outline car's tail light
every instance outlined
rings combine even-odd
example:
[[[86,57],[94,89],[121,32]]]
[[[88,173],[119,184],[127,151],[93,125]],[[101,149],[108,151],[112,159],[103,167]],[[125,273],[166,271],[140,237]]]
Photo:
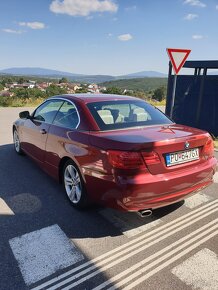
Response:
[[[212,138],[209,137],[206,143],[203,148],[203,154],[208,157],[212,157],[214,154],[214,146]]]
[[[158,154],[156,152],[152,151],[148,152],[142,152],[142,154],[144,161],[148,167],[150,165],[158,164],[160,163],[160,159]]]
[[[142,156],[140,152],[119,151],[110,150],[109,149],[108,154],[109,162],[113,167],[121,169],[140,169],[145,168],[145,165]]]

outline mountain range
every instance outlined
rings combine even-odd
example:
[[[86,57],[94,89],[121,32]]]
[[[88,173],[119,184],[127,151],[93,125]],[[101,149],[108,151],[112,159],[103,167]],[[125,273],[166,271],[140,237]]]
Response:
[[[116,80],[123,79],[146,78],[144,77],[153,78],[165,78],[168,76],[167,75],[159,72],[153,71],[145,71],[124,75],[119,76],[105,75],[89,75],[72,73],[61,71],[49,69],[34,67],[13,67],[15,68],[11,68],[0,70],[0,74],[2,75],[6,75],[29,76],[33,76],[49,78],[60,78],[65,77],[72,81],[78,82],[89,83],[99,83]]]

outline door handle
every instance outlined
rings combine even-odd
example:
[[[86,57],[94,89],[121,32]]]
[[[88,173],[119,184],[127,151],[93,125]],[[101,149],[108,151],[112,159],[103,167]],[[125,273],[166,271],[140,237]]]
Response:
[[[44,129],[41,129],[40,132],[42,134],[46,134],[48,132]]]

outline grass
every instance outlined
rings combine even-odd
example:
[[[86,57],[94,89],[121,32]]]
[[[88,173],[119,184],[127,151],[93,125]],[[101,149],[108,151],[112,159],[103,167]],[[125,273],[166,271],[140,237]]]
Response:
[[[162,102],[154,101],[150,100],[152,101],[146,101],[152,105],[157,107],[158,106],[166,106],[166,100],[160,101]]]
[[[42,103],[45,99],[43,98],[37,98],[33,99],[31,98],[27,99],[11,98],[1,98],[0,101],[0,107],[33,107],[37,106]]]

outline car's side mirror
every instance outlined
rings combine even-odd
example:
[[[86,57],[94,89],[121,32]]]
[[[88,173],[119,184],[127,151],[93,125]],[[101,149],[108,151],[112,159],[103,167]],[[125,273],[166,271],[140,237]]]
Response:
[[[22,119],[26,119],[30,118],[30,114],[29,111],[24,111],[19,113],[19,117]]]

